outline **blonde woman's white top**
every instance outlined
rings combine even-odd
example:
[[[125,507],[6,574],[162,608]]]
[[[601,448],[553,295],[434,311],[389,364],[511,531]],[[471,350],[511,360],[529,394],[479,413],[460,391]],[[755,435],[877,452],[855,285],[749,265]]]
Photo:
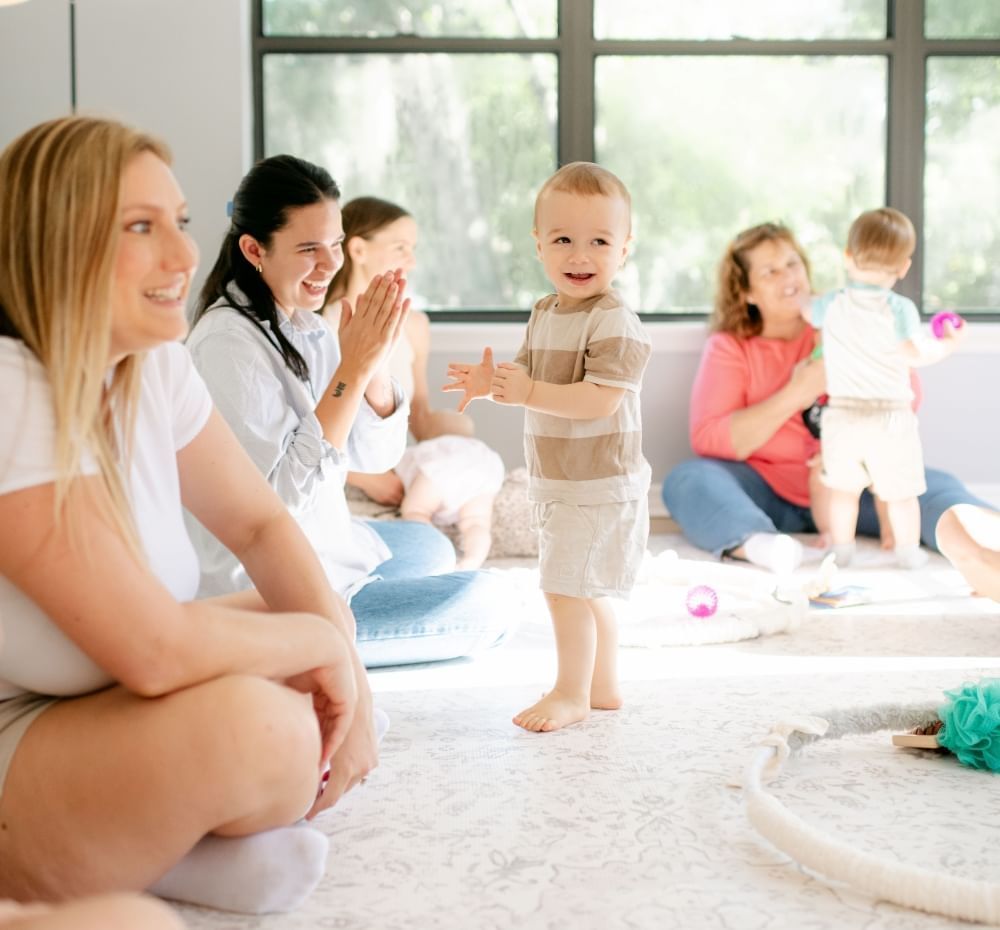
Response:
[[[173,596],[182,602],[194,599],[199,583],[199,563],[184,523],[176,456],[204,428],[212,409],[210,397],[184,346],[167,343],[148,352],[144,360],[133,455],[127,490],[137,530],[151,569]],[[113,679],[81,650],[37,606],[6,579],[0,576],[0,622],[4,639],[0,654],[0,700],[28,692],[65,696],[85,694],[113,683]],[[50,386],[45,370],[34,355],[18,340],[0,337],[0,396],[4,397],[6,412],[0,419],[0,495],[51,482],[57,478],[54,456],[56,431]],[[84,473],[96,473],[96,464],[90,458],[84,462]]]

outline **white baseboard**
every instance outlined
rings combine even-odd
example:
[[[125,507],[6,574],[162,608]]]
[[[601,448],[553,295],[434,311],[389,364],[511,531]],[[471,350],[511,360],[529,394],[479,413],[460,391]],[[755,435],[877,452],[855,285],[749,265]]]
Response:
[[[1000,484],[992,483],[971,483],[967,486],[973,494],[981,498],[994,507],[1000,510]]]
[[[1000,511],[1000,484],[994,483],[979,483],[977,484],[968,484],[969,490],[976,496],[984,500]],[[662,499],[661,492],[661,482],[654,481],[649,492],[649,511],[651,519],[658,518],[669,518],[669,513]]]
[[[432,325],[433,351],[437,353],[481,353],[483,347],[489,345],[496,354],[513,354],[520,347],[524,336],[525,324],[501,321],[493,322],[449,322],[436,319]],[[651,340],[654,353],[662,352],[699,354],[708,335],[707,322],[702,321],[645,322],[644,327]]]
[[[662,483],[662,479],[658,481],[654,480],[649,491],[649,514],[651,518],[662,517],[669,517],[669,513],[664,503],[661,495]]]
[[[498,354],[515,352],[523,340],[525,324],[521,322],[498,321],[494,322],[451,322],[438,318],[432,325],[433,352],[480,353],[485,345],[490,345]],[[707,320],[665,320],[644,321],[644,328],[650,337],[654,353],[700,353],[708,334]],[[966,338],[958,351],[964,355],[1000,355],[1000,323],[976,321],[970,338]]]

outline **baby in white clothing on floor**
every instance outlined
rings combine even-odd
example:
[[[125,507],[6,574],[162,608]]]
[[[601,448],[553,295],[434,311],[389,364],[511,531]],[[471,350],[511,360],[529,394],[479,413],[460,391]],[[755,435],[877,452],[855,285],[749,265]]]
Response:
[[[479,568],[486,559],[490,550],[493,503],[504,479],[505,469],[500,456],[482,441],[467,436],[445,435],[409,446],[394,470],[405,488],[399,511],[403,519],[434,523],[439,526],[458,526],[460,554],[456,564],[458,570]]]

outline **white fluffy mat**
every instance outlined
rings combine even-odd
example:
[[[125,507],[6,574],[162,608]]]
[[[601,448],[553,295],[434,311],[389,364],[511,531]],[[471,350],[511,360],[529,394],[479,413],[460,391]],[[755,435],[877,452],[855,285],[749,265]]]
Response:
[[[850,569],[838,571],[822,561],[820,552],[808,550],[808,560],[791,576],[781,579],[770,573],[741,562],[713,560],[673,535],[654,538],[631,598],[614,602],[623,647],[660,647],[730,643],[795,631],[805,624],[841,624],[848,628],[859,617],[880,617],[888,621],[920,615],[996,613],[996,605],[982,599],[970,599],[968,586],[941,556],[932,554],[927,566],[918,572],[896,569],[889,554],[881,551],[874,540],[860,540],[856,562]],[[550,623],[532,559],[494,563],[494,570],[503,572],[508,581],[509,611],[521,621],[525,634],[550,638]],[[708,586],[718,594],[718,608],[711,617],[692,617],[685,601],[694,586]],[[809,598],[830,590],[851,594],[836,609],[820,609]]]
[[[628,647],[673,646],[733,642],[796,629],[807,614],[807,597],[799,580],[782,586],[780,592],[774,575],[751,568],[704,560],[681,559],[672,548],[654,556],[648,552],[637,584],[629,600],[615,600],[615,610],[619,623],[620,645]],[[538,589],[538,569],[524,567],[503,569],[508,581],[512,615],[521,617],[526,631],[545,636],[550,626],[543,596]],[[699,617],[690,612],[687,601],[692,589],[710,588],[717,598],[717,605],[711,616]]]

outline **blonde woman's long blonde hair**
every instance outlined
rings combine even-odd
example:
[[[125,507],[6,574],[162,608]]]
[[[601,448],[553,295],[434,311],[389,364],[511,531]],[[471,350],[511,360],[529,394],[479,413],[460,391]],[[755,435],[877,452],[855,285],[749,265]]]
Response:
[[[107,495],[102,505],[135,553],[141,551],[125,489],[140,385],[142,356],[130,356],[119,362],[109,377],[112,318],[112,286],[120,232],[119,215],[122,176],[131,159],[150,151],[169,164],[169,151],[161,141],[114,121],[72,116],[47,122],[28,130],[0,153],[0,334],[20,340],[43,365],[51,390],[55,428],[54,464],[57,472],[54,517],[57,524],[67,516],[75,542],[80,543],[79,528],[67,504],[72,486],[81,475],[85,456],[95,461]]]

